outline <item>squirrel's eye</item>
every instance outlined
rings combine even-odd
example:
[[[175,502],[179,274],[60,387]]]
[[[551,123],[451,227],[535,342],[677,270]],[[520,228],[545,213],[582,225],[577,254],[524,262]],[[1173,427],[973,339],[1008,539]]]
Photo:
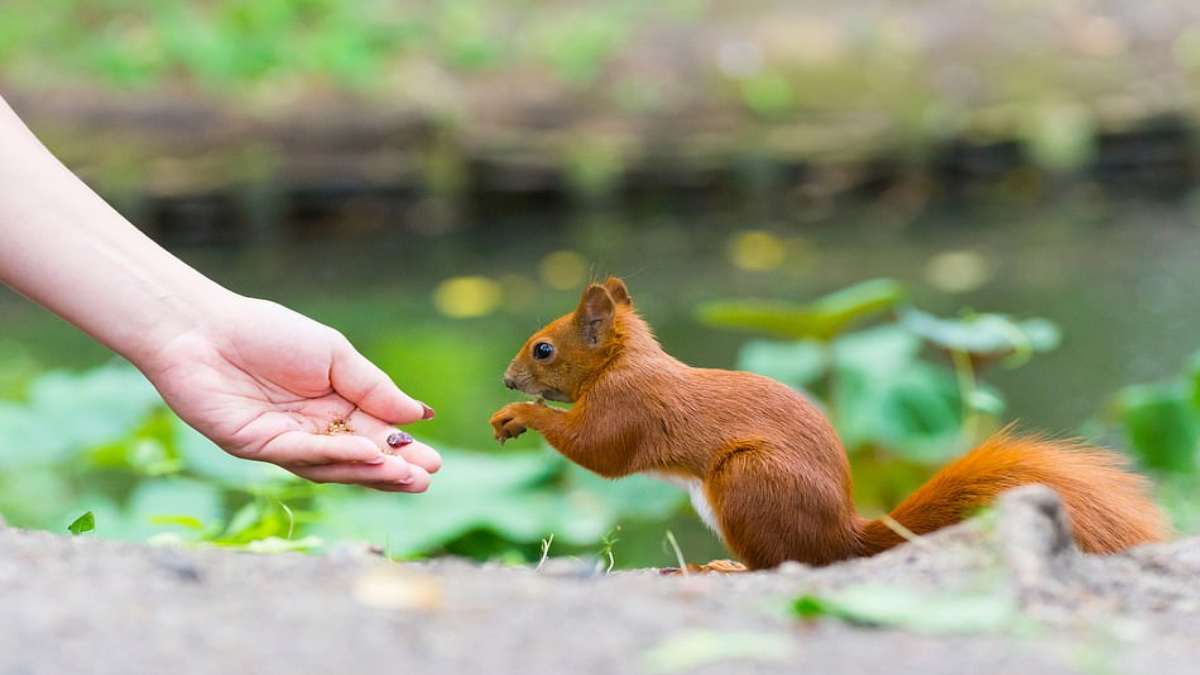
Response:
[[[550,358],[554,353],[554,347],[550,343],[544,342],[540,342],[535,344],[532,350],[533,357],[537,360],[545,360]]]

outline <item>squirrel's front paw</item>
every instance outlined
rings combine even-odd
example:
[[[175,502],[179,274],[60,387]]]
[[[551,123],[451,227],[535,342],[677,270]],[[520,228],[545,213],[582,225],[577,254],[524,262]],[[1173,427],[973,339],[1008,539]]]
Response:
[[[502,443],[509,439],[518,437],[527,430],[528,418],[524,411],[529,404],[525,403],[515,403],[504,406],[491,417],[490,423],[493,429],[495,438]]]

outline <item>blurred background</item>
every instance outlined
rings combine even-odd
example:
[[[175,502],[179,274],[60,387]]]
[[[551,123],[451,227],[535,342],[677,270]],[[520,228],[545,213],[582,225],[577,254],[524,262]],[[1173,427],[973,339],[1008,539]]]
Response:
[[[58,156],[145,231],[200,270],[239,292],[277,300],[336,327],[439,416],[412,431],[446,452],[446,467],[426,496],[408,497],[302,484],[267,466],[229,459],[176,420],[137,373],[48,312],[0,289],[0,513],[10,524],[61,531],[90,511],[97,536],[208,543],[257,550],[318,550],[364,541],[397,558],[452,554],[517,562],[553,555],[588,555],[604,566],[673,565],[678,549],[691,561],[724,556],[675,489],[645,479],[605,482],[567,465],[531,434],[501,449],[491,440],[487,416],[516,395],[499,385],[504,366],[531,331],[574,306],[580,287],[592,278],[621,274],[669,352],[695,365],[756,369],[807,391],[827,406],[851,453],[862,510],[886,510],[946,461],[1006,422],[1119,446],[1160,484],[1160,497],[1183,532],[1200,529],[1195,460],[1200,427],[1200,302],[1200,200],[1196,130],[1200,76],[1200,6],[1180,0],[1136,4],[1112,1],[828,2],[432,0],[424,3],[359,0],[8,0],[0,5],[0,91]]]

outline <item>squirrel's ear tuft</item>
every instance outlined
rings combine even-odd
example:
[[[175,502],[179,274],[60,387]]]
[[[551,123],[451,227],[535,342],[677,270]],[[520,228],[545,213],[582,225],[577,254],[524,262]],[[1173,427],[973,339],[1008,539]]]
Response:
[[[578,307],[575,314],[575,320],[587,342],[593,345],[599,344],[611,331],[615,307],[613,299],[606,287],[598,284],[591,284],[584,290]]]
[[[613,300],[616,304],[632,305],[632,300],[627,287],[623,280],[614,276],[610,276],[604,283],[604,287],[607,289]]]

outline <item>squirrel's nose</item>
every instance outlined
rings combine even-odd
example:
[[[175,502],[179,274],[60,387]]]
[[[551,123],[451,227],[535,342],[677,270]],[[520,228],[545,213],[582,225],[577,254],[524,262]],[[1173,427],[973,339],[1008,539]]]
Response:
[[[517,385],[516,381],[512,377],[506,376],[503,379],[504,385],[509,389],[516,389]]]

